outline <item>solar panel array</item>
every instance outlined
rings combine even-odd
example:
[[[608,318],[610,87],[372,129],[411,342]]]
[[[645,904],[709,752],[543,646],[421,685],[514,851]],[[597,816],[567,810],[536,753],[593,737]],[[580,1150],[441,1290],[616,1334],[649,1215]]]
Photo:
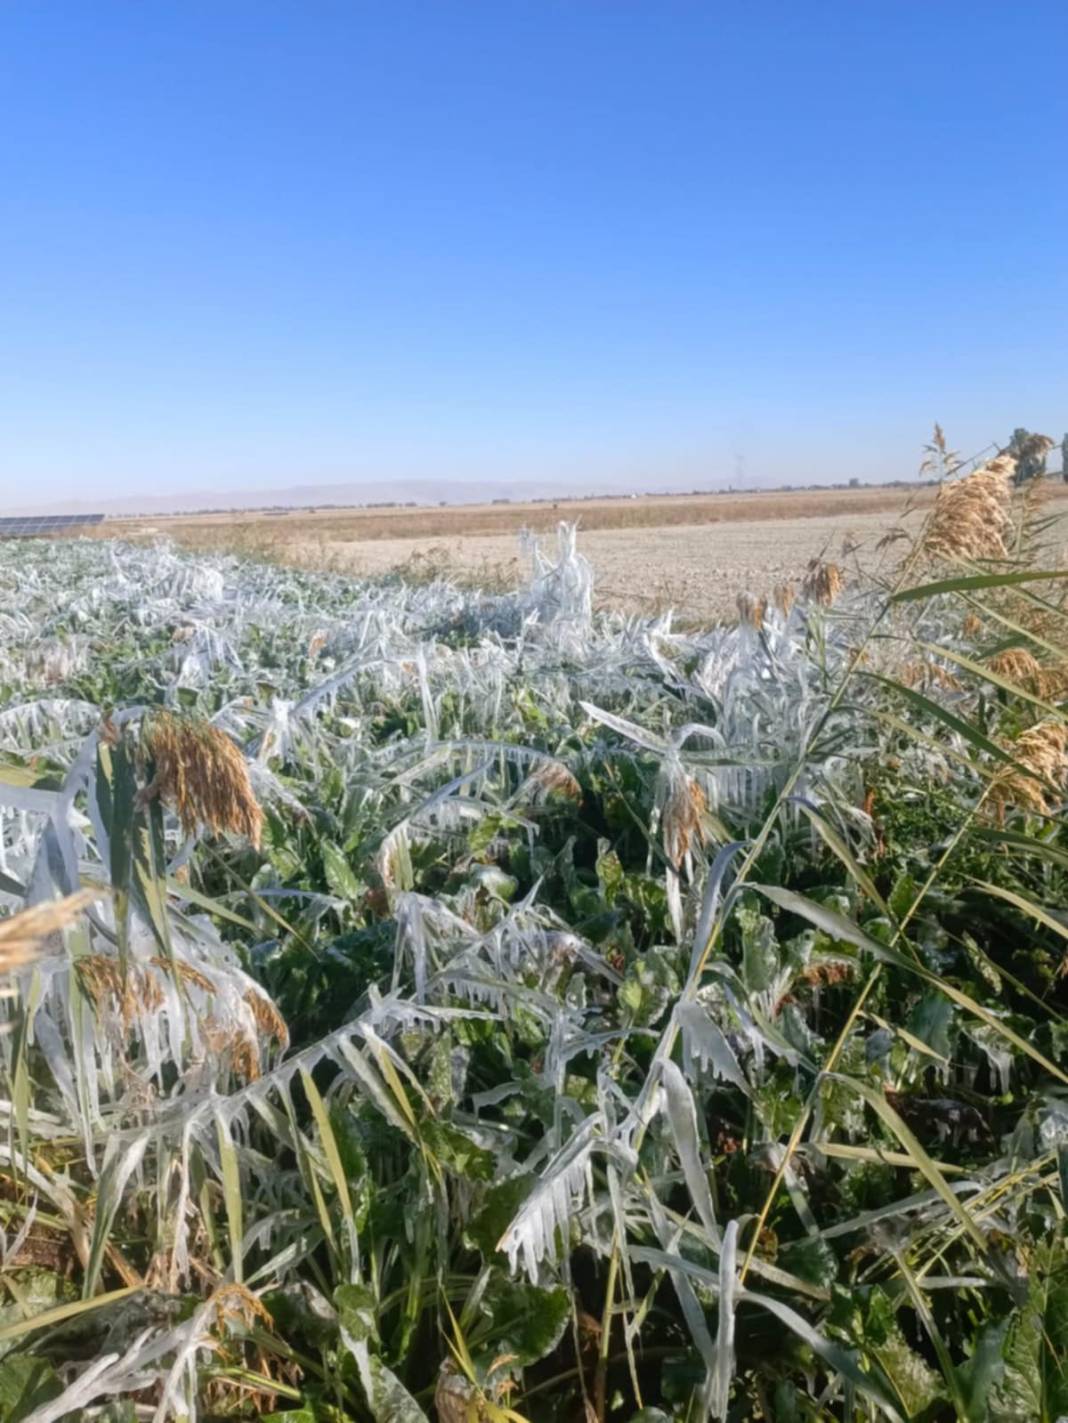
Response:
[[[16,516],[0,517],[0,539],[41,536],[62,532],[66,530],[102,523],[105,516],[101,513],[93,514],[64,514],[48,516]]]

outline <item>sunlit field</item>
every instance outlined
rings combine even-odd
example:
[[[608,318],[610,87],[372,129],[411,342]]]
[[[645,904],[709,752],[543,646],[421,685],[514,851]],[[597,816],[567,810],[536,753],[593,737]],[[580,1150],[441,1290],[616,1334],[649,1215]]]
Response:
[[[566,524],[460,577],[448,556],[359,577],[224,532],[0,544],[1,1420],[1054,1420],[1068,1412],[1067,615],[1056,509],[1005,455],[907,502],[863,509],[878,525],[801,550],[788,568],[754,558],[708,607],[601,592],[585,552],[610,515]]]

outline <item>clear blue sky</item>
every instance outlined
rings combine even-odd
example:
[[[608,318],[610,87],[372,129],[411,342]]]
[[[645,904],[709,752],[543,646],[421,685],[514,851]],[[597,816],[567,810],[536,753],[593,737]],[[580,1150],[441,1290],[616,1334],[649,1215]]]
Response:
[[[1066,0],[797,0],[749,5],[673,0],[72,0],[5,0],[0,10],[0,505],[66,497],[377,478],[566,478],[572,483],[686,484],[909,476],[934,418],[967,450],[1023,424],[1060,436],[1068,421],[1068,18]]]

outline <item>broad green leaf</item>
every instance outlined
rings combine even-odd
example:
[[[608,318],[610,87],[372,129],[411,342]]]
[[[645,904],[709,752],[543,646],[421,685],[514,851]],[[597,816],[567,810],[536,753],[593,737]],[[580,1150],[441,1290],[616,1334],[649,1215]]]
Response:
[[[1005,1322],[987,1320],[977,1331],[971,1343],[971,1357],[955,1371],[957,1380],[955,1392],[958,1416],[970,1423],[1003,1423],[1003,1415],[991,1411],[992,1393],[1004,1375],[1005,1367],[1002,1352],[1006,1329]]]
[[[324,840],[320,844],[325,874],[328,886],[335,895],[351,902],[358,900],[363,892],[364,887],[354,872],[343,850],[334,841]]]
[[[560,1342],[570,1318],[571,1304],[568,1291],[562,1287],[543,1288],[524,1282],[515,1282],[495,1274],[480,1303],[495,1353],[513,1355],[517,1367],[526,1368],[550,1354]]]
[[[1003,1350],[1004,1371],[994,1391],[990,1418],[998,1423],[1058,1423],[1068,1412],[1068,1265],[1062,1240],[1036,1250],[1031,1260],[1027,1301],[1010,1318]]]
[[[0,1423],[20,1423],[37,1407],[50,1401],[62,1392],[62,1383],[49,1360],[18,1354],[9,1354],[0,1361]]]

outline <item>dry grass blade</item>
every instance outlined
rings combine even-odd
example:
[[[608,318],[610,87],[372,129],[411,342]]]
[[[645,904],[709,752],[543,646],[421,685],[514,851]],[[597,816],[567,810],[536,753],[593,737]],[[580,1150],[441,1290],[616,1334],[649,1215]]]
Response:
[[[103,890],[83,889],[62,899],[30,907],[0,921],[0,974],[10,974],[26,966],[35,957],[46,940],[52,935],[75,921],[89,904],[101,897]]]
[[[155,776],[144,796],[159,795],[177,811],[184,832],[191,836],[201,824],[217,833],[227,831],[247,837],[258,848],[264,817],[251,786],[247,764],[239,749],[229,737],[205,720],[162,712],[154,714],[145,726],[145,739],[155,765]]]

